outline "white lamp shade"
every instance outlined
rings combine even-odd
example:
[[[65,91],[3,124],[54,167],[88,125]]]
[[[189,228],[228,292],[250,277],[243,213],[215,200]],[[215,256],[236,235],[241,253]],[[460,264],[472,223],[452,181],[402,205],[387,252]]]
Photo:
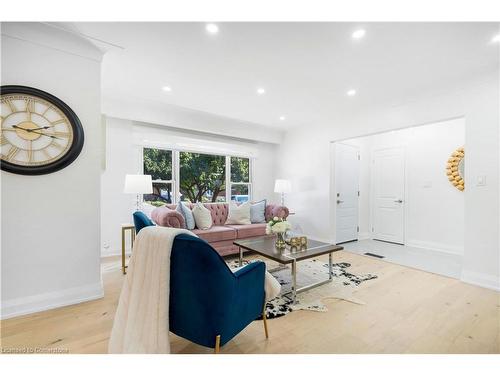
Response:
[[[276,179],[275,181],[274,192],[279,193],[290,193],[291,191],[291,184],[289,180],[281,179]]]
[[[139,194],[149,194],[153,193],[152,183],[152,179],[151,175],[131,175],[127,174],[125,180],[124,193]]]

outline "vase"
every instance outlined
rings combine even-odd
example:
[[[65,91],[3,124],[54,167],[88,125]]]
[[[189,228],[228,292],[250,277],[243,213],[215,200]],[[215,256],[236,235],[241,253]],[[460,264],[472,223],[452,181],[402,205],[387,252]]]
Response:
[[[277,235],[276,239],[275,246],[277,249],[284,249],[286,246],[285,238],[285,233],[283,232],[279,232],[275,234]]]

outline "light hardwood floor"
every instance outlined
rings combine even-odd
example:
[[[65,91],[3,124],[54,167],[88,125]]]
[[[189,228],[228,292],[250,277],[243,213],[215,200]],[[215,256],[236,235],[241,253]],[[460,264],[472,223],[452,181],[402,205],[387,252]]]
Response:
[[[375,273],[379,278],[362,284],[355,295],[367,304],[359,305],[339,300],[325,300],[329,312],[295,311],[284,317],[268,320],[270,338],[266,341],[261,320],[254,322],[221,349],[221,353],[500,353],[500,294],[493,291],[465,284],[457,280],[346,252],[339,252],[334,255],[335,262],[349,262],[353,273]],[[105,297],[98,300],[1,321],[1,348],[55,348],[66,349],[71,353],[105,353],[123,277],[120,270],[118,258],[109,258],[103,261]],[[201,347],[171,334],[172,353],[212,353],[211,349]]]

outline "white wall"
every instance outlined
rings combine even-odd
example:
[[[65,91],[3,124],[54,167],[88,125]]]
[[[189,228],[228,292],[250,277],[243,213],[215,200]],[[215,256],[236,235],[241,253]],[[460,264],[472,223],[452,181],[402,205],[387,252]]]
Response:
[[[137,97],[125,99],[118,99],[110,97],[104,97],[103,102],[103,113],[110,117],[121,118],[162,126],[178,128],[194,131],[199,131],[208,134],[223,135],[256,141],[274,143],[280,143],[283,136],[283,131],[265,126],[236,119],[229,118],[191,109],[177,106],[162,102],[157,102]]]
[[[2,67],[1,84],[28,85],[47,91],[61,99],[71,107],[80,118],[85,132],[85,142],[81,154],[71,165],[55,173],[39,176],[24,176],[2,172],[2,235],[1,284],[2,318],[74,303],[102,296],[99,250],[100,227],[99,212],[101,136],[100,119],[100,52],[87,42],[73,35],[39,24],[10,24],[2,23]]]
[[[103,256],[115,255],[121,253],[121,243],[120,224],[130,222],[135,203],[135,196],[123,194],[123,185],[125,173],[142,173],[141,159],[142,160],[141,150],[143,146],[191,150],[200,152],[219,153],[229,155],[238,155],[251,157],[253,161],[253,199],[257,200],[266,198],[271,202],[276,202],[279,198],[273,193],[275,170],[276,150],[277,146],[269,143],[248,141],[179,129],[108,117],[106,123],[106,169],[102,174],[101,197],[101,212],[102,232],[101,247]],[[127,235],[126,245],[128,253],[130,246]]]
[[[465,192],[465,242],[462,280],[492,288],[500,288],[499,235],[499,188],[498,184],[499,166],[499,75],[496,71],[473,82],[463,82],[460,89],[443,89],[440,95],[423,95],[418,99],[404,105],[348,116],[334,117],[328,126],[306,126],[288,131],[280,148],[278,159],[278,174],[291,179],[295,190],[288,196],[289,204],[298,213],[292,218],[307,233],[320,239],[333,240],[334,218],[332,214],[334,209],[333,178],[328,161],[330,157],[330,142],[385,131],[461,117],[465,118],[466,126],[465,142],[467,146],[466,171],[469,183]],[[487,186],[477,186],[476,182],[479,176],[486,176]]]
[[[402,147],[405,151],[405,196],[401,198],[405,199],[405,245],[420,247],[459,254],[463,254],[464,240],[464,193],[459,191],[449,182],[445,172],[446,163],[452,152],[465,144],[465,119],[456,119],[448,121],[388,132],[366,137],[357,138],[343,142],[353,144],[359,147],[361,156],[360,169],[360,185],[359,218],[360,238],[371,238],[372,217],[371,184],[372,163],[374,150],[391,147]]]

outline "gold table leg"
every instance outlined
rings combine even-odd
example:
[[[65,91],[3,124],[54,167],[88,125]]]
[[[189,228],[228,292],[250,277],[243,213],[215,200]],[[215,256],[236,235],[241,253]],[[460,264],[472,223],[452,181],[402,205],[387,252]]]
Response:
[[[126,273],[125,266],[125,228],[122,227],[121,230],[122,251],[122,272],[125,276]]]

